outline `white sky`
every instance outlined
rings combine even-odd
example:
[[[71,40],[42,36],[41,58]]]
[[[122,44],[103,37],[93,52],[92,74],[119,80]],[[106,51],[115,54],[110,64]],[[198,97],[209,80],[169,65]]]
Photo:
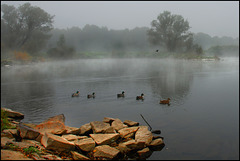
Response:
[[[157,19],[157,16],[164,11],[169,11],[173,14],[177,14],[183,16],[184,19],[187,19],[191,27],[190,31],[195,33],[202,32],[210,35],[211,36],[229,36],[234,38],[239,37],[239,1],[2,1],[1,4],[13,5],[17,7],[27,2],[30,2],[34,6],[40,7],[51,15],[55,15],[54,22],[54,28],[66,29],[75,26],[82,28],[87,24],[94,25],[101,27],[106,27],[109,29],[132,29],[136,27],[151,27],[151,21]]]

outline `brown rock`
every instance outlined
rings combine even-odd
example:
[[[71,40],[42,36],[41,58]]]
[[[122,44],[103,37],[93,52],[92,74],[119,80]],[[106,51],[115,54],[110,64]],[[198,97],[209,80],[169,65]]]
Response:
[[[17,133],[17,129],[4,129],[1,133],[1,137],[15,138],[14,137],[13,135],[19,135]]]
[[[74,160],[89,160],[91,159],[75,151],[71,151],[72,156]]]
[[[109,128],[104,131],[104,133],[116,133],[115,129],[111,126]]]
[[[80,128],[72,127],[66,126],[65,124],[66,132],[63,134],[71,134],[78,135],[80,132]]]
[[[137,152],[141,159],[142,158],[148,158],[150,155],[151,157],[152,151],[147,147],[143,149],[138,151]]]
[[[110,126],[109,124],[101,121],[92,121],[94,122],[90,122],[91,128],[92,126],[93,133],[104,133],[104,131],[108,129]]]
[[[140,124],[137,122],[129,120],[125,120],[124,123],[125,124],[129,126],[130,127],[134,126],[138,126]]]
[[[111,122],[115,120],[115,118],[108,117],[104,117],[103,122],[111,124]]]
[[[152,131],[149,131],[147,126],[139,126],[139,128],[136,133],[135,136],[135,140],[138,142],[144,142],[146,146],[148,146],[152,140],[153,136],[151,132]]]
[[[44,122],[39,124],[34,127],[34,129],[38,131],[43,134],[46,133],[59,134],[63,134],[67,131],[65,126],[63,122],[57,121],[47,121],[49,122],[44,121]]]
[[[90,123],[88,123],[83,125],[79,128],[80,130],[79,135],[84,135],[88,133],[90,133],[90,132],[92,129],[92,127]]]
[[[117,156],[117,153],[118,155],[120,151],[118,149],[111,147],[108,145],[101,145],[103,146],[98,146],[93,150],[95,151],[93,155],[95,158],[107,158],[112,159]]]
[[[63,138],[59,136],[51,134],[52,133],[44,133],[46,134],[42,137],[41,142],[41,143],[46,149],[53,150],[61,152],[62,151],[70,151],[75,149],[75,144],[71,142],[70,142]]]
[[[30,158],[29,158],[22,153],[18,151],[14,151],[10,150],[1,149],[1,160],[34,160]]]
[[[150,146],[158,146],[165,143],[163,141],[161,138],[159,138],[154,140],[150,143],[149,147]]]
[[[133,136],[128,134],[134,133],[133,134],[137,131],[139,127],[130,127],[128,128],[124,128],[118,131],[118,132],[120,135],[120,137],[124,138],[125,136],[125,138]]]
[[[69,135],[62,135],[61,137],[69,141],[72,141],[82,139],[87,138],[87,136],[79,136],[71,134],[67,134]]]
[[[90,134],[90,138],[91,136],[95,142],[99,145],[105,144],[109,144],[116,141],[119,137],[119,134],[117,133],[115,134]]]
[[[8,117],[19,119],[23,119],[24,118],[24,114],[23,114],[19,112],[17,112],[7,108],[3,108],[1,107],[2,110],[6,112]]]
[[[124,128],[129,127],[127,125],[123,124],[123,122],[121,120],[117,118],[118,119],[116,119],[112,122],[111,126],[117,131]]]
[[[1,147],[3,147],[7,144],[5,143],[13,143],[14,141],[14,139],[12,138],[5,137],[1,137]]]
[[[59,114],[61,115],[55,115],[57,116],[50,117],[46,120],[41,123],[43,123],[51,121],[54,121],[52,122],[56,121],[60,122],[65,123],[65,118],[64,114]]]
[[[30,139],[34,140],[39,136],[41,135],[39,131],[36,130],[31,127],[27,126],[23,123],[20,123],[17,128],[19,130],[20,134],[21,137],[25,139]]]
[[[87,139],[82,139],[74,142],[76,146],[78,146],[81,150],[85,151],[89,152],[87,151],[92,151],[95,147],[95,141],[91,138],[85,138]]]
[[[126,144],[126,147],[132,150],[139,149],[140,149],[144,148],[145,144],[144,142],[136,142],[136,140],[130,140],[128,141],[123,143],[125,146]]]

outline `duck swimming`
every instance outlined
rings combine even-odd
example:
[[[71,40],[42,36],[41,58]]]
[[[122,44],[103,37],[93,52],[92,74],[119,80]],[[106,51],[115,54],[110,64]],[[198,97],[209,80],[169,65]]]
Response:
[[[92,95],[88,94],[87,97],[88,98],[95,98],[95,93],[93,91]]]
[[[142,92],[141,96],[137,96],[136,99],[137,100],[144,100],[144,94]]]
[[[117,97],[125,97],[124,93],[126,92],[122,91],[122,94],[117,94]]]
[[[171,105],[169,104],[170,98],[166,99],[168,100],[160,100],[160,104],[166,104]]]
[[[77,91],[75,92],[77,93],[73,93],[72,96],[73,97],[79,96],[79,93],[81,92]]]

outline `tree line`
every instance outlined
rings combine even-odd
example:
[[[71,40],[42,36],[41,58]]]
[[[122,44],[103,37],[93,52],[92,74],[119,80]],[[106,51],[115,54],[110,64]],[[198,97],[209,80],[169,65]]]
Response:
[[[203,33],[194,34],[189,31],[190,27],[189,22],[180,15],[171,14],[169,11],[165,11],[157,16],[157,19],[150,22],[152,28],[144,27],[137,27],[133,29],[115,30],[109,29],[106,27],[99,27],[95,25],[87,25],[82,28],[75,27],[64,29],[53,28],[54,17],[38,7],[31,6],[31,3],[25,3],[17,8],[5,4],[1,5],[1,10],[2,14],[1,21],[1,51],[2,55],[10,53],[7,51],[15,51],[15,55],[25,51],[31,56],[39,56],[44,55],[53,58],[59,58],[63,59],[72,58],[78,54],[89,52],[105,52],[123,56],[126,54],[137,52],[144,53],[152,53],[156,50],[169,52],[180,53],[186,52],[193,53],[202,54],[204,49],[205,50],[213,46],[232,45],[238,46],[239,38],[235,39],[228,37],[212,37]]]

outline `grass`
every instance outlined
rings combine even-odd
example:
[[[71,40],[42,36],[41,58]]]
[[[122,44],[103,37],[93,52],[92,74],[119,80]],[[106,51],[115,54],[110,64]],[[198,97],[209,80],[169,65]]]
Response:
[[[15,126],[14,126],[9,122],[7,112],[1,109],[1,132],[5,129],[14,129],[17,127]]]

